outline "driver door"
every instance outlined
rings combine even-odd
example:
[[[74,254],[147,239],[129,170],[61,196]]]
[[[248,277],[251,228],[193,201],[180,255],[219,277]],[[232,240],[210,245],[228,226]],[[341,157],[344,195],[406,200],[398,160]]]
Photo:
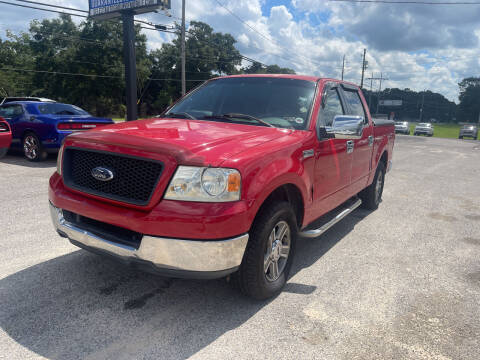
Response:
[[[315,215],[320,216],[336,207],[345,201],[342,189],[348,189],[351,179],[352,159],[352,154],[347,151],[347,142],[352,140],[331,138],[326,135],[325,128],[332,126],[335,116],[340,115],[345,115],[347,111],[337,83],[326,83],[321,100],[322,101],[317,120],[317,127],[318,141],[315,153],[316,157],[314,179],[314,189],[313,194]]]

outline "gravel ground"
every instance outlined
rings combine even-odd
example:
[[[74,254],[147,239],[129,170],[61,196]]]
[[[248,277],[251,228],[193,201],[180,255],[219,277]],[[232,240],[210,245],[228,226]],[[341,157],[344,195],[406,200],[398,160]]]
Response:
[[[224,281],[195,281],[168,279],[130,270],[110,260],[79,250],[57,235],[52,227],[47,206],[47,183],[55,165],[54,158],[40,164],[30,164],[18,156],[10,155],[0,161],[1,228],[0,297],[0,358],[9,359],[51,358],[58,359],[253,359],[479,359],[480,346],[480,142],[397,136],[393,169],[387,176],[383,201],[376,212],[357,210],[318,239],[299,241],[296,259],[288,285],[282,294],[270,301],[256,302],[241,296]]]

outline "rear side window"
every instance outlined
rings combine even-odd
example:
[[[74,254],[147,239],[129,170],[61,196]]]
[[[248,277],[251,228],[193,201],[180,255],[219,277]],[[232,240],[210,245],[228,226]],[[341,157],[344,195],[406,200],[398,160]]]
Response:
[[[361,116],[364,118],[365,122],[367,121],[367,118],[365,110],[359,94],[358,91],[346,90],[344,90],[344,96],[349,108],[350,115]]]
[[[17,116],[22,114],[23,113],[23,109],[21,105],[10,105],[6,106],[0,107],[0,116],[2,117],[9,118]]]

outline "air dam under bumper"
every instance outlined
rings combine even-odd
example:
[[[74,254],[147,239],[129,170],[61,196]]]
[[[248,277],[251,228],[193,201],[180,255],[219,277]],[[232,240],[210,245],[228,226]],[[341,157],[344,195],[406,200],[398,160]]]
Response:
[[[50,211],[53,223],[58,233],[67,238],[75,245],[90,251],[113,256],[119,259],[148,271],[150,270],[166,276],[189,278],[211,279],[223,277],[236,271],[241,263],[248,240],[249,235],[245,234],[234,238],[223,240],[189,240],[143,236],[138,249],[104,239],[69,222],[64,218],[62,209],[57,208],[50,203]]]

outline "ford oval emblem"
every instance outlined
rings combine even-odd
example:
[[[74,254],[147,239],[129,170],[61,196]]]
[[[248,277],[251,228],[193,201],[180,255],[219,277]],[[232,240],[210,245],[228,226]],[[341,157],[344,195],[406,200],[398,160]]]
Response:
[[[114,178],[114,175],[112,171],[106,168],[102,167],[97,167],[91,170],[91,175],[97,180],[105,182],[110,181]]]

